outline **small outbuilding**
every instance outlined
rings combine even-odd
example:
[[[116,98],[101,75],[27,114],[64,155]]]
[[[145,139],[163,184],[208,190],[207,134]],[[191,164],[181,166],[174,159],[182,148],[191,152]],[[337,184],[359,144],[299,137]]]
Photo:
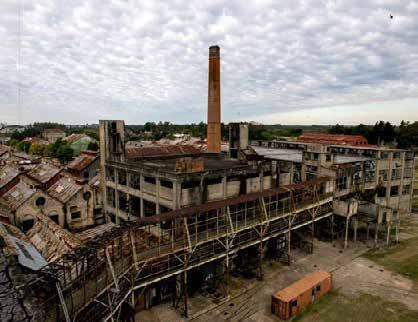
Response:
[[[294,283],[272,296],[272,300],[271,307],[272,313],[279,317],[281,319],[286,320],[296,315],[316,300],[320,298],[332,289],[332,277],[331,273],[323,271],[319,271],[308,274],[303,278]]]

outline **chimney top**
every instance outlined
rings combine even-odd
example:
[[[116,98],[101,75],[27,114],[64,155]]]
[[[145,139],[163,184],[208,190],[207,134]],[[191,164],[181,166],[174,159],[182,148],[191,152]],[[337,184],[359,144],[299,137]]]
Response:
[[[220,47],[216,45],[212,45],[214,46],[209,47],[209,58],[213,58],[217,57],[216,58],[220,57]]]

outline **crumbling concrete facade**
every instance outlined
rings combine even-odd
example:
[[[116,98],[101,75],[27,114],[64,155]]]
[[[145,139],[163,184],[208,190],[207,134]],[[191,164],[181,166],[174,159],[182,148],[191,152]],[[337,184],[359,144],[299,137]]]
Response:
[[[173,150],[165,151],[162,147],[158,157],[146,156],[147,147],[135,148],[143,151],[137,153],[138,157],[131,150],[127,152],[120,139],[124,136],[124,123],[119,121],[116,125],[112,125],[112,121],[101,121],[100,130],[101,136],[101,145],[104,149],[101,153],[101,171],[104,182],[103,198],[106,212],[114,221],[141,218],[188,206],[214,201],[261,191],[272,188],[275,184],[270,162],[258,162],[251,164],[214,155],[206,155],[194,149],[178,151]],[[106,147],[120,146],[121,143],[121,148],[115,152]]]

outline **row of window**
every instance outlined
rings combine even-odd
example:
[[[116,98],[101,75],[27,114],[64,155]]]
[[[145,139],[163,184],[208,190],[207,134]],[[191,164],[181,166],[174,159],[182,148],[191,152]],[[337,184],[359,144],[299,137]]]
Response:
[[[402,169],[392,169],[391,178],[391,180],[400,180],[402,176]],[[379,170],[379,174],[380,180],[384,181],[388,181],[389,171],[388,169],[383,169],[385,170]],[[405,169],[403,178],[412,178],[413,175],[412,170],[413,169]]]
[[[127,186],[127,173],[125,170],[115,170],[112,168],[107,168],[106,174],[107,180],[112,182],[116,182],[116,178],[115,173],[117,171],[117,184]],[[130,174],[129,186],[134,189],[141,190],[140,181],[140,175],[135,173]],[[160,184],[162,187],[171,188],[173,187],[173,182],[166,180],[160,180]],[[156,184],[156,178],[152,177],[144,176],[144,183]]]
[[[400,186],[393,186],[391,187],[390,188],[390,195],[391,197],[398,196],[400,191]],[[387,192],[387,188],[385,187],[379,187],[381,188],[377,189],[377,193],[378,197],[386,197]],[[411,193],[411,185],[404,185],[402,190],[402,194],[405,195],[407,195]]]

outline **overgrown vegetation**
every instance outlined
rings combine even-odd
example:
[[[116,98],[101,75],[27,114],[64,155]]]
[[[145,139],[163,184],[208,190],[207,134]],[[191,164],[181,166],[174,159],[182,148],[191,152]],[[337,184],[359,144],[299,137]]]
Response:
[[[357,297],[349,297],[334,291],[326,295],[293,319],[294,322],[328,322],[332,321],[345,322],[410,322],[418,320],[418,311],[409,310],[404,304],[396,302],[388,301],[380,297],[367,294],[361,294]]]
[[[62,162],[66,162],[71,160],[74,154],[73,149],[69,146],[67,142],[60,139],[53,143],[46,145],[36,144],[32,144],[27,142],[23,142],[13,139],[9,143],[9,145],[19,151],[35,155],[51,158],[57,158]]]
[[[418,237],[413,238],[401,241],[400,243],[390,248],[381,249],[377,250],[371,250],[364,255],[367,258],[388,269],[398,273],[414,280],[418,284]]]

